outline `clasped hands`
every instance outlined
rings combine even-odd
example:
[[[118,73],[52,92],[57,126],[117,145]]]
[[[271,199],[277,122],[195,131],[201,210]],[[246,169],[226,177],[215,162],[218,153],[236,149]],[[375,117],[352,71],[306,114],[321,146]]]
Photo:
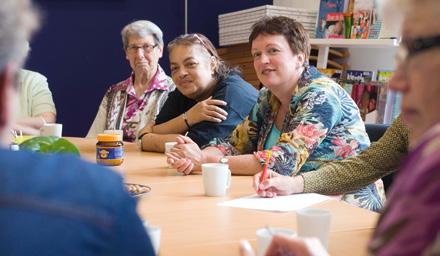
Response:
[[[169,153],[166,153],[167,158],[167,162],[172,166],[170,167],[177,169],[177,171],[182,173],[188,175],[193,171],[201,171],[201,165],[204,161],[203,151],[199,148],[197,144],[188,137],[180,135],[176,138],[177,144],[173,147]]]

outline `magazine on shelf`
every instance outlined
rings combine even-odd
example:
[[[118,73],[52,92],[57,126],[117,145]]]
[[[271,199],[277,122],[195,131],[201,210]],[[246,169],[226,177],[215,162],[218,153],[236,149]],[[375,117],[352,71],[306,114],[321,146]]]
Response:
[[[379,84],[383,84],[383,90],[379,95],[379,106],[381,115],[378,116],[377,123],[390,124],[400,113],[400,94],[393,91],[388,88],[388,83],[395,71],[383,71],[379,70],[377,74],[377,80]]]
[[[376,71],[372,71],[354,70],[347,70],[346,75],[346,80],[350,82],[356,83],[360,83],[371,82],[375,76]]]
[[[382,20],[380,17],[377,9],[374,9],[372,15],[372,21],[370,26],[369,31],[368,39],[377,39],[379,38],[382,26]]]
[[[324,34],[325,38],[344,38],[344,15],[341,11],[337,13],[328,13],[326,19],[326,23],[325,30]]]
[[[370,116],[376,113],[377,99],[378,88],[371,82],[375,76],[375,72],[373,71],[351,70],[347,70],[344,77],[342,85],[345,90],[349,93],[356,104],[359,107],[362,119],[366,120],[368,114],[374,111]]]
[[[352,89],[351,96],[356,104],[359,108],[362,119],[366,121],[368,117],[369,122],[375,123],[377,114],[376,107],[377,109],[377,103],[378,87],[374,84],[370,83],[366,83],[360,82],[362,83],[356,83],[352,84]]]
[[[358,10],[360,11],[356,11],[353,13],[351,33],[351,39],[368,39],[369,32],[371,19],[371,12],[367,10]]]
[[[372,21],[372,17],[374,10],[374,0],[354,0],[354,9],[352,17],[351,38],[354,39],[368,39],[370,28]]]
[[[316,31],[316,38],[325,38],[325,32],[327,27],[327,15],[330,13],[343,13],[344,11],[345,0],[321,0],[320,2],[320,6],[318,15],[318,19]]]

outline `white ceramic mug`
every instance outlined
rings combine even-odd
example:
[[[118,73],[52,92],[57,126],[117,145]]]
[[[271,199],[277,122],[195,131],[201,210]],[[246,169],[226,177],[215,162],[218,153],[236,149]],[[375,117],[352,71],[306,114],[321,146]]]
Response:
[[[165,145],[165,153],[166,153],[170,152],[173,147],[178,143],[176,142],[167,142],[163,145]]]
[[[291,237],[295,237],[297,236],[296,232],[293,231],[285,228],[261,228],[256,231],[257,241],[257,255],[260,256],[266,255],[265,254],[272,240],[274,234],[282,234]]]
[[[207,163],[202,165],[202,170],[203,182],[205,191],[205,195],[210,196],[224,196],[227,190],[230,186],[231,178],[231,173],[227,164],[215,163]]]
[[[40,129],[40,135],[43,136],[49,136],[62,137],[62,124],[56,123],[45,123]]]
[[[178,143],[176,142],[166,142],[164,145],[165,149],[165,153],[166,153],[170,152],[173,147]],[[172,167],[169,163],[168,166],[169,168],[173,168]]]
[[[160,246],[160,243],[161,231],[159,227],[150,226],[147,220],[143,223],[144,225],[144,227],[149,237],[156,255],[158,255]]]
[[[331,214],[329,210],[322,209],[304,208],[306,209],[301,209],[297,211],[298,236],[303,237],[317,237],[325,248],[328,249],[328,242],[330,230]]]

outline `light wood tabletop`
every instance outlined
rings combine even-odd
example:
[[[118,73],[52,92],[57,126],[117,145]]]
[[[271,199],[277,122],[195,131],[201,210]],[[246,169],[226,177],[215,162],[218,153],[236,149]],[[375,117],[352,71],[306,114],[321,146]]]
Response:
[[[256,230],[265,226],[276,227],[283,227],[296,230],[296,217],[295,212],[272,212],[226,207],[216,205],[221,202],[254,194],[251,184],[253,179],[248,176],[233,176],[228,194],[223,197],[206,197],[204,193],[201,175],[197,174],[184,176],[167,167],[165,155],[156,153],[140,152],[134,143],[125,143],[125,159],[123,165],[113,168],[124,175],[126,182],[144,184],[151,187],[151,192],[138,199],[138,212],[142,218],[148,220],[150,224],[161,228],[160,255],[239,255],[239,240],[248,239],[255,249]],[[376,224],[378,214],[352,206],[336,200],[330,200],[313,206],[315,208],[324,208],[330,210],[332,215],[329,251],[331,255],[366,255],[366,246]],[[95,163],[95,148],[96,140],[79,138],[66,138],[79,147],[82,157]]]

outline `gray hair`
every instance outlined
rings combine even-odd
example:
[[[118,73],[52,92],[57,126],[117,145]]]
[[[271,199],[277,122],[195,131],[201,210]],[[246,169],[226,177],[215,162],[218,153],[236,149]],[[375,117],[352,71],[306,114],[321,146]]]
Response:
[[[27,54],[27,40],[29,40],[33,31],[37,29],[39,25],[39,16],[37,11],[30,1],[31,0],[1,0],[0,9],[0,70],[3,70],[8,63],[14,63],[21,66]]]
[[[146,20],[138,20],[127,25],[122,29],[121,33],[123,45],[124,49],[127,49],[128,45],[128,40],[130,36],[135,35],[142,37],[145,37],[149,35],[152,35],[154,39],[155,43],[156,43],[162,47],[163,45],[163,33],[159,27],[157,25],[150,21]]]

